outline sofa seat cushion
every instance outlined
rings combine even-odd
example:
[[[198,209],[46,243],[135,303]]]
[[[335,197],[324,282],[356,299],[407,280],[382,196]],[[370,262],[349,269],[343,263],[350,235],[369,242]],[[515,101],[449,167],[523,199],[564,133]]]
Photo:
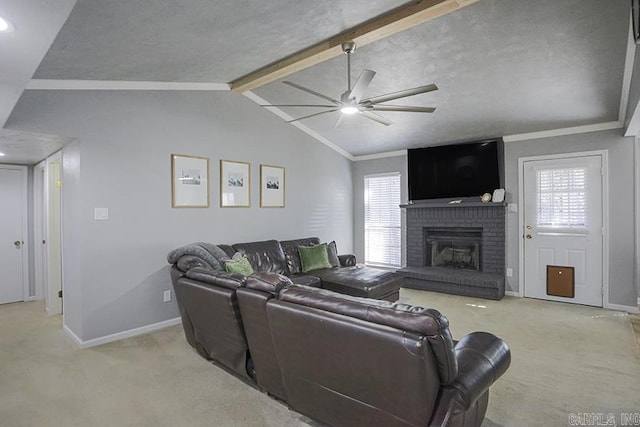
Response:
[[[322,280],[322,288],[348,295],[378,299],[383,298],[387,295],[397,293],[401,285],[402,277],[395,272],[373,267],[358,265],[354,266],[317,270],[311,272],[312,275],[318,277]]]

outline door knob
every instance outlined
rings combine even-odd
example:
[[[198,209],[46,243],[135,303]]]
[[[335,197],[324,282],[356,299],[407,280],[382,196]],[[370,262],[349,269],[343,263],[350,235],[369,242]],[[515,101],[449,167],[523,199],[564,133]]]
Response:
[[[527,234],[525,237],[528,239],[531,239],[532,237],[532,235],[531,234]]]
[[[20,248],[22,244],[22,242],[20,241],[15,241],[14,244],[16,248]]]

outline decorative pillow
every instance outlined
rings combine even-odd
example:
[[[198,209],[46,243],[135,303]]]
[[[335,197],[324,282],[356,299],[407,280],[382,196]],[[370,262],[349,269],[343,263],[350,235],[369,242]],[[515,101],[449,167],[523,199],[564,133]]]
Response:
[[[240,274],[246,277],[251,275],[255,272],[252,267],[247,258],[243,257],[242,258],[225,262],[225,269],[227,272]]]
[[[327,246],[328,260],[332,267],[338,267],[340,266],[340,262],[338,257],[337,250],[336,242],[334,241],[333,241],[327,244]]]
[[[301,260],[302,272],[305,273],[314,270],[329,268],[333,268],[328,258],[327,243],[323,243],[321,244],[309,247],[302,246],[298,247]]]

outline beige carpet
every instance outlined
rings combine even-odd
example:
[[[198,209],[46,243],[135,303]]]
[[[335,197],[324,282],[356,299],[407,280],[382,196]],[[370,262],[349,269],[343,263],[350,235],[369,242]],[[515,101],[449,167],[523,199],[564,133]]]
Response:
[[[63,333],[60,316],[46,317],[41,302],[0,305],[0,423],[2,427],[97,426],[306,426],[315,424],[200,358],[186,343],[180,326],[86,350],[78,350]],[[512,347],[513,362],[511,367],[492,389],[485,426],[568,426],[570,413],[614,413],[619,420],[620,412],[640,411],[640,357],[628,315],[600,309],[508,297],[499,302],[403,290],[401,300],[438,309],[449,317],[453,334],[457,338],[472,330],[487,330],[502,336]]]
[[[512,365],[491,389],[488,412],[483,426],[570,426],[570,414],[614,414],[619,426],[623,412],[640,412],[640,353],[635,340],[629,316],[625,313],[584,306],[520,298],[506,297],[499,302],[409,290],[402,290],[401,299],[415,304],[437,308],[448,317],[454,337],[459,338],[473,330],[486,330],[502,337],[510,346],[512,353]]]

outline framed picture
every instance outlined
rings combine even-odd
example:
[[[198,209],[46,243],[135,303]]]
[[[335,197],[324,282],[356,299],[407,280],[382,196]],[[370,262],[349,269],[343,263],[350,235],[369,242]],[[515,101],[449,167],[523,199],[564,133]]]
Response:
[[[266,165],[260,165],[260,207],[266,208],[269,207],[285,207],[285,169],[282,167]]]
[[[225,160],[220,160],[220,207],[250,207],[250,164],[246,162],[229,161]]]
[[[209,207],[210,202],[209,195],[209,159],[205,157],[200,157],[177,154],[172,154],[172,207],[190,207],[205,208]]]

